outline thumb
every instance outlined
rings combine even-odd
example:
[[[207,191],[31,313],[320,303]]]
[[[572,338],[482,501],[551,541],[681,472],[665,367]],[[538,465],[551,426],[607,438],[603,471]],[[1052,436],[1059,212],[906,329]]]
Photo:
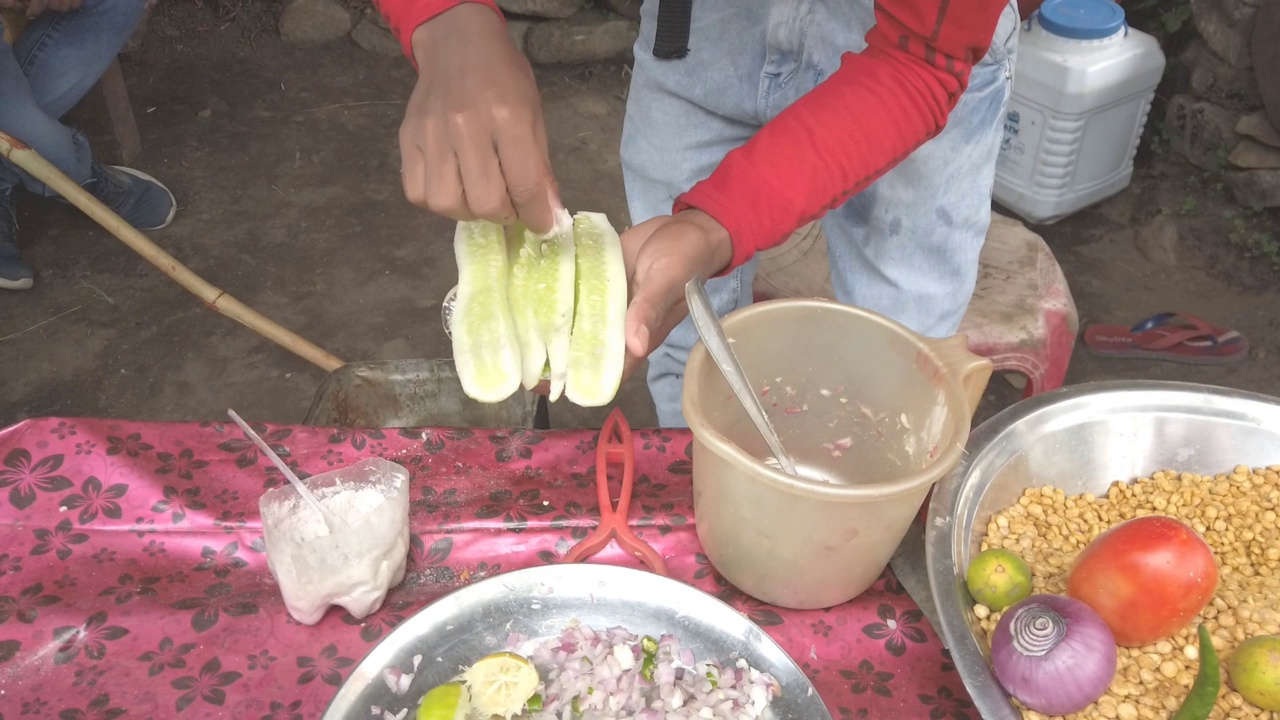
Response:
[[[680,263],[674,260],[672,255],[660,253],[655,246],[660,244],[651,242],[639,252],[633,282],[633,296],[626,315],[626,342],[629,352],[638,357],[645,357],[652,351],[654,342],[660,342],[671,329],[667,320],[676,304],[683,300],[683,291],[687,273],[683,271]]]

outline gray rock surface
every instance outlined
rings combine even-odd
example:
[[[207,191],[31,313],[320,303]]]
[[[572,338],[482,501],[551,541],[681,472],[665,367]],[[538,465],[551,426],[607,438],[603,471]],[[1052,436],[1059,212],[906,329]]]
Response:
[[[1245,170],[1225,173],[1224,178],[1237,202],[1249,208],[1269,208],[1280,207],[1280,170]]]
[[[599,4],[609,11],[635,22],[639,22],[641,18],[640,11],[642,0],[598,0]]]
[[[1167,215],[1162,214],[1145,227],[1139,229],[1135,234],[1135,242],[1142,255],[1149,261],[1156,265],[1169,267],[1178,265],[1180,230],[1175,219]]]
[[[1258,9],[1246,7],[1245,15],[1242,19],[1234,20],[1219,0],[1190,0],[1193,22],[1196,29],[1211,49],[1219,56],[1235,67],[1250,67],[1253,63],[1250,48],[1253,30],[1252,21]]]
[[[1177,95],[1170,101],[1165,120],[1165,130],[1173,148],[1197,166],[1210,171],[1222,170],[1228,155],[1240,139],[1235,131],[1236,119],[1230,112],[1212,103],[1186,95]]]
[[[378,13],[369,13],[355,28],[351,33],[351,39],[360,47],[372,53],[389,57],[397,57],[404,54],[400,44],[393,35],[390,30],[380,26],[374,18],[379,17]]]
[[[296,44],[312,44],[328,42],[341,38],[352,30],[352,19],[349,12],[335,0],[292,0],[284,8],[279,21],[279,34],[284,41]]]
[[[1255,19],[1253,42],[1253,63],[1256,69],[1256,79],[1262,104],[1265,108],[1273,126],[1280,128],[1280,0],[1269,0],[1260,7]]]
[[[506,23],[508,33],[515,47],[521,52],[525,53],[525,42],[528,31],[533,23],[526,20],[508,19]]]
[[[586,0],[497,0],[498,6],[507,13],[532,17],[556,19],[567,18],[580,11],[584,6]]]
[[[1232,151],[1228,158],[1228,163],[1235,167],[1245,169],[1280,169],[1280,149],[1245,138]]]
[[[607,19],[595,13],[585,12],[569,20],[536,23],[529,28],[525,38],[525,52],[532,62],[542,64],[571,64],[595,62],[623,56],[632,48],[639,31],[638,24],[627,20]]]
[[[1275,148],[1280,148],[1280,131],[1272,124],[1264,111],[1258,111],[1241,117],[1237,124],[1235,129],[1238,134],[1248,137]]]
[[[1190,88],[1197,96],[1232,109],[1247,110],[1258,107],[1261,103],[1253,68],[1237,68],[1216,55],[1201,39],[1195,38],[1179,56],[1179,60],[1188,73]]]

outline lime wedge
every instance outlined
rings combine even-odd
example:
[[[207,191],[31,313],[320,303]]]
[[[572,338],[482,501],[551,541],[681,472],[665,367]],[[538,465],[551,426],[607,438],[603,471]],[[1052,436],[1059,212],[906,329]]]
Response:
[[[471,711],[467,689],[462,683],[452,682],[435,687],[425,695],[417,711],[416,720],[467,720]]]
[[[521,713],[540,685],[540,677],[534,665],[526,658],[510,652],[498,652],[482,658],[465,670],[462,677],[470,696],[471,706],[478,715],[485,718],[499,716],[507,720]]]

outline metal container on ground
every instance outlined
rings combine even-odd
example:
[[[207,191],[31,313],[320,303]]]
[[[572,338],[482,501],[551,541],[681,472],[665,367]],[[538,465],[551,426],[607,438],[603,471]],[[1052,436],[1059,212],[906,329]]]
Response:
[[[488,428],[537,427],[538,396],[522,389],[501,403],[480,403],[465,396],[452,359],[372,361],[347,364],[328,374],[318,389],[304,422],[307,426],[370,428],[458,427]]]
[[[1111,482],[1147,477],[1162,469],[1213,475],[1238,466],[1262,467],[1280,463],[1280,398],[1205,385],[1157,381],[1112,381],[1075,385],[1019,402],[981,425],[972,433],[964,460],[935,489],[925,530],[929,576],[947,646],[980,716],[986,720],[1022,720],[1020,715],[996,680],[965,583],[964,570],[978,551],[991,515],[1016,502],[1026,488],[1054,485],[1070,495],[1087,492],[1103,495]]]

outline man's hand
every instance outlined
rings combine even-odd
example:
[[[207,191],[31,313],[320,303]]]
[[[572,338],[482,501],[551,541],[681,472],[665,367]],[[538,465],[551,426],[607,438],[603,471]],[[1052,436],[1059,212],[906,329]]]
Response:
[[[419,72],[399,133],[405,196],[414,203],[456,220],[484,219],[504,224],[520,221],[542,234],[553,229],[553,211],[562,207],[550,165],[540,100],[530,65],[512,43],[499,15],[489,7],[465,2],[417,28],[411,40]]]
[[[687,210],[676,215],[653,218],[624,232],[621,239],[631,292],[625,323],[627,362],[624,376],[629,374],[642,359],[647,357],[686,316],[685,286],[693,277],[710,278],[724,270],[734,255],[728,232],[713,218],[700,210]]]

